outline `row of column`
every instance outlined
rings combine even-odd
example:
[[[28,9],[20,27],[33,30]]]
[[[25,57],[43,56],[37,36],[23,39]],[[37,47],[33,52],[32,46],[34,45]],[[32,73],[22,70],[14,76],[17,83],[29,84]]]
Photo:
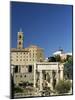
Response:
[[[59,71],[61,72],[59,74],[57,69],[56,71],[56,85],[58,83],[59,79],[63,79],[63,70]],[[43,87],[42,88],[43,78],[42,70],[40,70],[39,73],[40,86],[40,91],[42,91]],[[52,91],[53,89],[53,79],[52,70],[51,70],[49,75],[50,77],[50,85]],[[34,87],[36,87],[36,71],[35,69],[34,76]]]

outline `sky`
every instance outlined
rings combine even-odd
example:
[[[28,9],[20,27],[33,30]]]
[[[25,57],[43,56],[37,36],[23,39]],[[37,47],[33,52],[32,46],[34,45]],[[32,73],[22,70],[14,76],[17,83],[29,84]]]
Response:
[[[28,47],[30,45],[36,45],[44,49],[45,57],[49,57],[50,56],[56,51],[60,48],[64,48],[62,49],[66,52],[72,52],[72,21],[72,6],[70,5],[63,5],[47,4],[32,3],[18,2],[11,2],[10,18],[11,31],[10,29],[11,35],[11,48],[16,48],[17,46],[17,32],[19,32],[21,27],[24,34],[24,47]]]

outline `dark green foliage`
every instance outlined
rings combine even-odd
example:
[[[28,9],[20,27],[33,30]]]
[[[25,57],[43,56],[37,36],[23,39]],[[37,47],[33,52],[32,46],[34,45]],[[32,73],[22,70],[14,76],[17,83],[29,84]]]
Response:
[[[22,93],[23,91],[23,89],[17,86],[14,87],[14,92],[17,93]]]
[[[71,87],[71,82],[69,80],[63,81],[65,80],[63,80],[59,81],[60,82],[56,85],[55,89],[58,94],[65,94],[69,92]]]
[[[57,56],[49,57],[48,60],[50,62],[57,62],[64,63],[64,75],[65,79],[73,79],[73,65],[72,56],[69,55],[68,54],[66,59],[61,59],[61,58],[58,54]]]
[[[33,83],[31,83],[27,81],[26,82],[20,83],[19,84],[20,87],[27,88],[25,87],[29,86],[33,87]]]
[[[61,58],[58,54],[56,57],[55,55],[56,62],[61,62]]]
[[[50,96],[51,90],[49,87],[44,87],[42,92],[41,95],[44,96]]]
[[[57,56],[53,56],[48,58],[49,60],[49,62],[61,62],[62,61],[60,56],[58,54]]]
[[[55,57],[50,57],[48,58],[49,62],[56,62],[56,61]]]
[[[72,79],[73,77],[73,64],[72,57],[70,57],[69,57],[67,62],[66,60],[66,63],[64,65],[64,74],[65,78]]]

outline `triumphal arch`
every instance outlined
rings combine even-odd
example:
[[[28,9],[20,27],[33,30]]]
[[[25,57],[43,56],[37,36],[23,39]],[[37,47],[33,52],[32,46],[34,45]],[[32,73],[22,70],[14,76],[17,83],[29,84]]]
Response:
[[[52,91],[55,86],[59,81],[59,80],[63,80],[63,73],[64,65],[58,62],[37,62],[35,63],[34,64],[34,88],[38,88],[40,92],[41,91],[42,91],[44,86],[47,85],[49,88],[50,86],[50,88]]]

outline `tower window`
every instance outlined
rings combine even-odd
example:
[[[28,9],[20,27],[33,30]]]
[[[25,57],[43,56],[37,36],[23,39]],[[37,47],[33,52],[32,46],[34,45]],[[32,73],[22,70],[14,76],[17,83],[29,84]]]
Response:
[[[28,72],[32,72],[32,65],[29,65]]]
[[[20,34],[19,39],[21,39],[21,35]]]
[[[19,45],[21,45],[21,42],[19,42]]]

